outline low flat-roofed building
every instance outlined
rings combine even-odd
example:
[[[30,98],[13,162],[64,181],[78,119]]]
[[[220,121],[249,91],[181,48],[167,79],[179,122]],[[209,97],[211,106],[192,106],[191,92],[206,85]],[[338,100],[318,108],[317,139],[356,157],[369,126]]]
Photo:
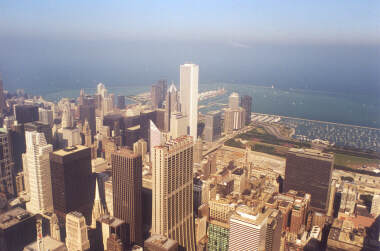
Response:
[[[178,242],[174,240],[168,238],[164,236],[156,234],[154,234],[148,238],[144,243],[144,248],[148,251],[177,251],[178,249]]]
[[[49,236],[45,236],[42,240],[42,244],[43,250],[56,251],[67,251],[67,249],[64,243],[56,240]],[[26,246],[23,250],[24,251],[38,251],[40,250],[36,241]]]
[[[31,214],[22,208],[16,207],[0,215],[0,250],[10,251],[17,250],[21,250],[27,245],[32,242],[36,240],[36,220],[35,216]]]

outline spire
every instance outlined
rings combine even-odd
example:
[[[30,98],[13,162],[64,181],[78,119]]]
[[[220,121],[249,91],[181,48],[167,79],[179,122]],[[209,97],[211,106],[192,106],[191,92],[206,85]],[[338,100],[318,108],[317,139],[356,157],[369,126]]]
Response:
[[[51,218],[50,221],[51,237],[56,240],[59,241],[61,241],[60,231],[58,219],[55,213],[53,213]]]
[[[172,82],[168,90],[168,92],[173,93],[173,92],[177,92],[177,89],[175,85],[174,86],[174,82]]]
[[[105,214],[105,211],[102,203],[100,199],[99,189],[98,185],[98,181],[96,178],[95,192],[95,196],[93,205],[92,214],[91,228],[95,229],[96,227],[96,222],[101,216]]]

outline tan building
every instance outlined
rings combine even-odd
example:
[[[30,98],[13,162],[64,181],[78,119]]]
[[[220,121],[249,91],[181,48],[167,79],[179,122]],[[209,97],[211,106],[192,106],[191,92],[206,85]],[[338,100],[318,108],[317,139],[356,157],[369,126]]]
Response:
[[[87,228],[84,216],[79,212],[72,212],[66,215],[66,242],[67,250],[70,251],[82,251],[89,250],[90,248],[90,244],[88,239],[88,235]]]
[[[165,144],[153,147],[152,158],[152,233],[166,236],[168,238],[178,241],[179,245],[190,251],[196,250],[195,244],[193,210],[193,142],[191,137],[187,136],[183,136],[176,139],[167,141]]]
[[[235,108],[227,108],[224,113],[224,133],[228,133],[235,130],[238,130],[245,126],[245,111],[243,108],[239,107]]]

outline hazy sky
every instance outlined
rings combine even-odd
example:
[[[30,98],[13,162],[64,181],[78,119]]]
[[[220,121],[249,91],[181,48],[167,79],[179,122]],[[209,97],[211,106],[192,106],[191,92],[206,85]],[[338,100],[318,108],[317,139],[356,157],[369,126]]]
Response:
[[[116,39],[139,40],[184,40],[217,41],[225,43],[230,43],[238,47],[243,47],[253,42],[342,43],[361,43],[369,44],[380,43],[380,1],[356,0],[328,0],[324,1],[292,0],[265,1],[245,0],[224,1],[220,0],[167,1],[141,0],[131,1],[119,0],[0,0],[0,38],[4,37],[64,39]]]

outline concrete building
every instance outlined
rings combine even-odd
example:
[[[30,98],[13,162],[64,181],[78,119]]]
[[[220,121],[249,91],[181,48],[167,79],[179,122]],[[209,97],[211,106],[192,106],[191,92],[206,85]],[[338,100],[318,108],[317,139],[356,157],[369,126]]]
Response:
[[[218,111],[210,111],[212,112],[208,112],[205,116],[205,120],[204,137],[205,141],[209,142],[213,142],[220,138],[222,129],[221,126],[221,113]]]
[[[147,150],[147,142],[143,139],[139,139],[138,141],[133,144],[133,152],[138,155],[141,155],[142,157],[143,162],[147,161],[146,160]]]
[[[81,139],[80,132],[79,128],[63,128],[62,131],[62,138],[61,143],[62,147],[70,147],[81,144],[82,143]]]
[[[236,109],[240,107],[240,97],[238,93],[234,92],[229,96],[229,108],[234,109]]]
[[[173,138],[177,138],[184,135],[187,135],[187,129],[188,121],[188,117],[184,116],[182,113],[178,112],[174,113],[172,113],[170,120],[170,136]]]
[[[193,142],[191,137],[187,136],[182,137],[168,141],[164,144],[153,148],[152,157],[152,233],[164,235],[168,238],[178,241],[179,245],[189,251],[193,251],[196,249],[195,244],[193,210]]]
[[[252,97],[247,95],[243,95],[241,98],[240,106],[245,110],[245,124],[248,125],[249,125],[251,121],[252,105]]]
[[[275,251],[280,250],[281,242],[281,236],[282,228],[281,230],[282,224],[282,216],[280,211],[278,210],[273,210],[273,211],[269,216],[267,223],[266,239],[265,250],[268,251]]]
[[[13,182],[13,171],[14,165],[12,155],[11,156],[12,151],[10,143],[10,138],[8,133],[6,129],[2,128],[0,128],[0,182],[0,192],[2,192],[6,194],[7,195],[11,196],[15,195],[15,186]]]
[[[83,251],[90,250],[90,246],[85,218],[82,214],[82,213],[74,211],[75,212],[71,212],[66,215],[66,242],[67,250],[70,251]]]
[[[26,152],[23,156],[24,164],[24,170],[27,181],[30,200],[26,205],[27,210],[35,214],[49,212],[53,212],[53,200],[52,196],[51,173],[49,155],[53,150],[52,145],[48,144],[43,133],[26,131],[25,133],[26,143]]]
[[[56,240],[49,236],[46,236],[42,238],[42,242],[41,244],[42,246],[42,250],[56,251],[67,251],[67,249],[65,243]],[[25,247],[23,250],[24,251],[39,251],[41,250],[38,246],[38,244],[37,242],[33,242]]]
[[[238,130],[244,127],[245,123],[245,111],[243,108],[239,107],[237,108],[229,108],[225,109],[224,114],[224,131],[225,133],[229,133],[235,130]]]
[[[247,250],[258,251],[265,250],[266,235],[267,227],[268,217],[271,212],[269,209],[263,213],[246,206],[239,206],[234,214],[230,218],[230,228],[229,251],[236,251]]]
[[[25,123],[24,126],[24,130],[27,131],[35,131],[44,134],[47,144],[53,144],[52,128],[51,127],[49,124],[45,124],[41,122],[37,121],[35,121],[33,122]]]
[[[188,117],[188,135],[192,136],[194,140],[198,137],[197,133],[198,117],[198,86],[199,70],[199,66],[194,64],[184,64],[180,66],[180,92],[181,110],[182,114]]]
[[[122,241],[118,238],[116,234],[112,233],[108,239],[107,240],[107,249],[104,250],[107,251],[124,251],[125,249],[125,247]]]
[[[97,219],[97,229],[102,233],[99,233],[99,237],[100,235],[102,239],[103,250],[114,250],[115,243],[111,243],[111,247],[109,244],[109,238],[114,239],[115,239],[112,235],[115,235],[116,239],[119,240],[123,246],[129,245],[129,236],[127,236],[128,232],[126,222],[118,218],[107,215],[103,215],[103,216]]]
[[[288,151],[286,162],[284,188],[284,192],[288,192],[289,190],[302,191],[311,195],[311,207],[312,207],[326,213],[328,209],[328,205],[330,196],[330,188],[332,175],[332,171],[334,163],[334,156],[331,154],[321,152],[321,151],[309,149],[297,149],[293,148]]]
[[[91,214],[93,199],[90,192],[90,188],[92,183],[91,154],[91,149],[85,146],[77,145],[78,146],[63,149],[50,153],[50,160],[52,183],[53,203],[54,211],[61,222],[64,222],[66,216],[69,212],[78,211],[84,215],[88,224],[91,222]]]
[[[142,175],[142,157],[132,152],[131,150],[125,148],[119,150],[112,154],[112,173],[113,195],[113,201],[114,203],[113,208],[115,217],[117,217],[123,220],[129,225],[130,241],[133,244],[143,245],[142,230]]]
[[[53,111],[51,110],[46,109],[42,108],[38,108],[39,116],[39,120],[40,122],[51,126],[53,123]]]

